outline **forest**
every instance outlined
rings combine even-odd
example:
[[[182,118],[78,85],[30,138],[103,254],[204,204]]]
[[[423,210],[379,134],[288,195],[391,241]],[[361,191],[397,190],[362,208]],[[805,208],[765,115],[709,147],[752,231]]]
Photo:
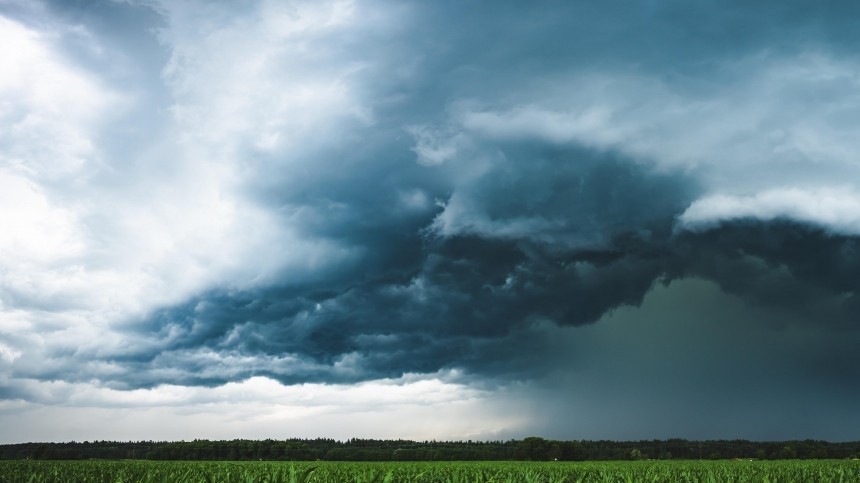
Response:
[[[35,459],[58,460],[104,459],[191,460],[247,461],[252,460],[291,461],[489,461],[517,460],[522,461],[580,461],[658,459],[854,459],[860,455],[860,442],[830,442],[815,440],[764,442],[741,440],[694,441],[682,439],[627,441],[560,441],[529,437],[520,440],[496,441],[430,441],[351,439],[344,441],[329,439],[242,440],[216,441],[204,440],[182,441],[142,441],[130,442],[96,441],[49,443],[0,444],[0,459]]]

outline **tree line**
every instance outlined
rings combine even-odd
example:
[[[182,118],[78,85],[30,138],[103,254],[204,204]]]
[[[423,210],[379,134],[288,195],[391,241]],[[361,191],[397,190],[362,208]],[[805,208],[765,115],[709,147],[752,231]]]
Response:
[[[465,461],[488,460],[577,461],[600,460],[659,459],[831,459],[857,458],[860,453],[860,442],[835,443],[817,440],[766,442],[735,440],[692,441],[683,439],[628,441],[560,441],[530,437],[520,440],[496,441],[457,441],[451,442],[395,440],[351,439],[344,441],[329,439],[244,440],[216,441],[204,440],[182,441],[139,441],[133,442],[97,441],[49,443],[0,444],[0,459],[137,459],[160,460],[279,460],[384,461]]]

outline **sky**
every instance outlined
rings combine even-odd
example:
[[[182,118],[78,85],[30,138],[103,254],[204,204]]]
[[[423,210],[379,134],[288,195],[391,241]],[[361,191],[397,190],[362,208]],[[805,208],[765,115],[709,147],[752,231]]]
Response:
[[[0,0],[0,417],[0,442],[331,437],[492,440],[538,436],[556,439],[860,439],[860,58],[860,6],[857,2],[629,0],[565,2],[331,0],[295,1],[124,0],[66,1]]]

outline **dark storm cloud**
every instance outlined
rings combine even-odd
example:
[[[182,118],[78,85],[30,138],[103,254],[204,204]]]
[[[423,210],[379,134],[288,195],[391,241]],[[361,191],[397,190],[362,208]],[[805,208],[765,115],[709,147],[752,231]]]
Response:
[[[479,181],[468,195],[481,205],[480,210],[499,224],[536,216],[549,222],[542,231],[491,236],[472,234],[442,237],[432,230],[432,221],[442,208],[423,213],[407,228],[401,217],[379,208],[371,222],[363,216],[335,217],[319,229],[349,245],[361,245],[367,253],[362,263],[317,282],[239,292],[215,292],[152,316],[148,327],[171,341],[152,352],[131,357],[144,367],[155,367],[172,360],[163,353],[203,349],[268,358],[289,355],[307,362],[294,367],[250,367],[240,375],[271,375],[285,382],[355,380],[464,367],[491,371],[512,333],[544,321],[573,326],[593,322],[618,305],[636,305],[664,270],[665,246],[674,214],[689,203],[690,190],[672,176],[657,174],[613,155],[578,149],[565,150],[521,147],[509,151],[509,165]],[[376,190],[373,184],[361,184],[366,191],[357,195],[385,200],[387,193]],[[569,240],[585,236],[588,244],[571,244]],[[502,370],[517,371],[513,362]],[[330,196],[346,196],[335,189]],[[360,204],[350,211],[368,209]],[[190,366],[187,374],[200,372]]]
[[[571,331],[547,328],[551,361],[529,386],[539,411],[538,433],[560,438],[584,434],[613,439],[668,438],[683,434],[696,439],[745,437],[760,440],[800,439],[814,435],[831,440],[854,440],[860,425],[853,406],[860,394],[852,381],[860,377],[860,367],[852,349],[860,342],[860,330],[834,332],[823,316],[811,320],[807,314],[748,302],[722,291],[715,283],[691,277],[651,290],[640,307],[619,309],[599,323]]]
[[[117,50],[139,60],[139,78],[120,68],[105,75],[111,83],[149,86],[134,118],[149,127],[126,135],[106,127],[106,153],[120,160],[99,179],[117,199],[139,171],[158,182],[138,188],[136,206],[162,201],[178,235],[162,243],[157,222],[151,244],[99,242],[120,247],[116,260],[148,250],[168,255],[144,258],[126,274],[150,298],[109,322],[108,345],[17,343],[0,356],[17,363],[10,378],[93,382],[119,389],[175,384],[214,386],[264,375],[286,383],[359,381],[455,369],[469,384],[524,379],[546,389],[545,373],[570,370],[554,400],[566,400],[583,385],[594,390],[591,408],[639,399],[665,422],[670,412],[695,419],[685,400],[704,405],[732,387],[748,365],[760,368],[742,387],[762,406],[779,403],[777,395],[797,397],[790,385],[821,388],[831,401],[856,394],[838,389],[839,379],[853,381],[860,370],[850,342],[858,338],[858,237],[787,219],[707,219],[706,229],[688,231],[679,217],[702,196],[850,181],[854,168],[853,63],[860,36],[855,24],[860,4],[833,1],[824,8],[798,2],[534,2],[526,8],[512,2],[356,2],[356,16],[342,28],[291,11],[281,17],[255,5],[154,3],[55,5],[59,16],[86,24],[97,38],[118,39]],[[258,209],[275,228],[270,245],[252,250],[229,250],[264,231],[255,223],[230,225],[211,245],[181,229],[184,208],[199,200],[175,195],[198,185],[229,209],[210,213],[205,202],[189,232],[218,226],[219,217]],[[704,316],[701,330],[712,336],[728,326],[726,340],[697,338],[698,310],[722,311],[714,301],[735,303],[736,321]],[[167,111],[175,113],[176,143],[125,156],[167,130],[158,123]],[[613,324],[608,338],[583,343],[618,313],[634,327],[632,340]],[[40,399],[32,394],[0,379],[0,398]],[[19,308],[55,308],[30,302],[5,289],[0,299]],[[83,66],[112,64],[108,59],[68,47]],[[142,238],[150,235],[145,210],[129,210]],[[737,361],[730,359],[747,323],[755,326]],[[794,330],[814,330],[813,345],[791,338]],[[228,278],[236,265],[254,272],[235,283]],[[46,347],[46,357],[28,356],[27,346]],[[187,270],[201,279],[170,285]],[[228,259],[224,273],[200,268]],[[187,184],[170,185],[174,165]],[[647,303],[650,293],[663,304],[658,311]],[[111,205],[114,198],[105,195],[91,205]],[[176,289],[182,296],[150,296]],[[817,399],[807,396],[798,414]]]
[[[261,363],[205,380],[182,379],[184,383],[219,383],[238,376],[267,375],[289,383],[308,381],[340,382],[398,376],[410,372],[427,373],[456,368],[484,377],[534,377],[553,362],[533,355],[552,345],[541,324],[578,325],[593,323],[617,307],[638,306],[654,284],[691,277],[713,280],[725,291],[772,312],[772,317],[757,323],[781,326],[802,321],[833,331],[856,331],[858,281],[849,274],[857,272],[856,237],[831,235],[799,223],[764,223],[751,220],[729,223],[705,233],[671,233],[672,222],[690,197],[678,178],[644,173],[640,167],[603,155],[588,163],[588,152],[567,153],[577,164],[554,152],[550,158],[562,163],[550,171],[540,162],[511,164],[522,167],[516,176],[493,176],[482,182],[480,198],[498,221],[537,214],[559,218],[553,230],[510,237],[484,237],[468,234],[442,238],[415,233],[396,242],[415,245],[407,251],[384,243],[376,249],[415,252],[414,267],[407,275],[401,266],[388,275],[367,279],[348,272],[317,288],[272,288],[237,294],[214,294],[190,302],[186,308],[161,311],[151,324],[162,331],[182,334],[158,351],[208,350],[259,357]],[[562,241],[583,231],[602,234],[600,248],[573,248]],[[538,174],[552,171],[555,176],[539,180],[555,188],[522,190]],[[295,365],[261,362],[287,355],[304,362]],[[150,367],[169,361],[161,351]],[[198,368],[189,368],[186,374],[198,374]]]
[[[371,66],[355,75],[373,111],[374,122],[338,133],[308,134],[303,152],[260,151],[243,144],[237,155],[255,173],[243,183],[244,194],[310,239],[328,242],[355,254],[344,262],[248,289],[213,289],[178,306],[161,309],[127,333],[152,342],[108,358],[131,371],[123,376],[123,385],[146,386],[165,382],[211,385],[255,375],[268,375],[285,382],[362,380],[457,367],[481,375],[532,375],[546,364],[529,356],[548,344],[541,325],[577,326],[593,323],[618,307],[638,305],[655,284],[693,276],[715,281],[722,289],[759,305],[824,314],[846,326],[857,313],[855,237],[830,235],[799,224],[740,222],[697,233],[672,232],[677,218],[703,191],[700,180],[682,170],[654,169],[660,161],[575,141],[560,142],[528,134],[501,139],[472,131],[455,121],[461,100],[478,111],[513,109],[565,91],[568,76],[623,69],[658,78],[687,96],[712,89],[725,75],[725,63],[764,51],[793,53],[809,48],[851,49],[860,36],[848,20],[857,7],[847,2],[833,5],[832,15],[811,14],[794,3],[767,4],[662,2],[546,3],[524,10],[512,4],[459,2],[444,5],[412,4],[407,25],[370,34],[361,30],[322,40],[321,62],[352,61]],[[550,95],[534,86],[553,84]]]
[[[856,323],[860,314],[858,299],[860,283],[856,275],[860,269],[859,237],[831,234],[820,229],[785,220],[767,223],[751,220],[740,220],[703,233],[686,233],[681,236],[677,251],[679,258],[683,260],[683,274],[714,280],[726,291],[755,304],[762,304],[796,313],[803,313],[810,324],[835,324],[843,329],[857,329]]]

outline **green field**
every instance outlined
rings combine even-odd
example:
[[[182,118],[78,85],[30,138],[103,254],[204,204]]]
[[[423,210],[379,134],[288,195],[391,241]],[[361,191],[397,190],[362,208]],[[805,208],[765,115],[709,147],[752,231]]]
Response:
[[[844,460],[729,461],[651,461],[617,462],[394,462],[376,463],[303,462],[299,463],[269,462],[163,462],[127,461],[0,461],[0,482],[244,482],[458,482],[751,482],[860,482],[860,462]]]

